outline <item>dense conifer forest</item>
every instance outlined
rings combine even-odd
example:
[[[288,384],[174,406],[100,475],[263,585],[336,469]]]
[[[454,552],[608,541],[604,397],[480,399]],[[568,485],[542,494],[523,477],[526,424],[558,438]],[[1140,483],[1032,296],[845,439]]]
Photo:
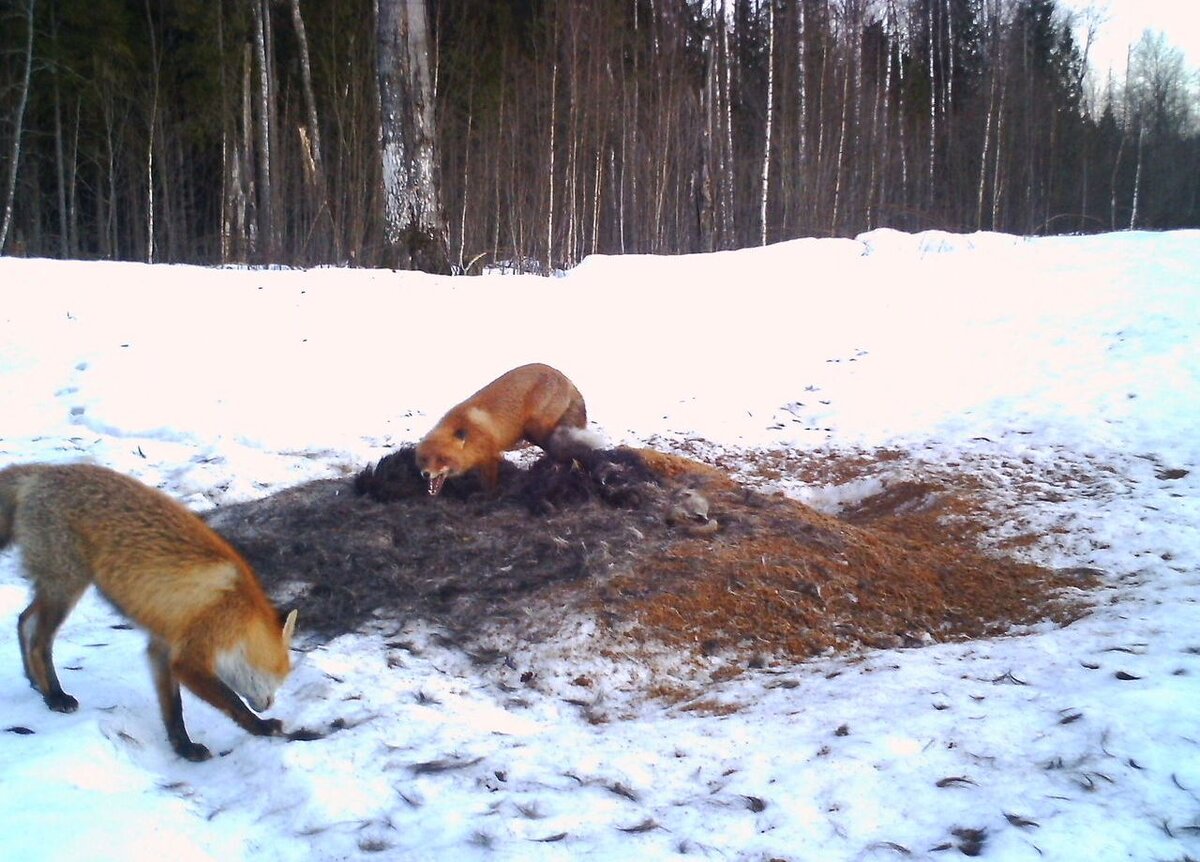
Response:
[[[572,265],[590,253],[683,253],[750,246],[801,236],[848,236],[877,227],[1041,234],[1200,225],[1200,150],[1195,77],[1165,38],[1148,34],[1131,52],[1127,67],[1102,76],[1087,70],[1087,28],[1051,0],[427,0],[4,0],[0,12],[0,254],[162,262],[393,265],[469,273],[500,264],[533,271]],[[397,254],[396,220],[407,217],[388,192],[397,170],[420,189],[421,230],[436,239],[425,252]]]

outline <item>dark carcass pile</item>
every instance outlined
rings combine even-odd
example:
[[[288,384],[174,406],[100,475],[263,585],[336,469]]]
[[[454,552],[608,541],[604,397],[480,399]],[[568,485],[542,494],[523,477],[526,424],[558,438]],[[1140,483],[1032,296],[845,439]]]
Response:
[[[461,636],[483,625],[519,624],[533,637],[542,624],[560,619],[564,610],[584,604],[593,587],[619,572],[631,571],[649,543],[669,542],[674,531],[665,516],[673,491],[633,449],[595,450],[564,464],[545,457],[523,470],[505,461],[499,492],[489,495],[471,476],[449,480],[439,497],[430,497],[415,465],[412,447],[404,447],[350,479],[321,480],[286,490],[265,499],[226,507],[208,514],[209,522],[246,556],[270,591],[300,609],[301,627],[328,637],[358,629],[372,620],[423,619]]]
[[[563,463],[544,456],[526,469],[505,462],[497,492],[487,493],[470,478],[449,481],[439,497],[430,497],[407,446],[350,479],[312,482],[256,501],[211,512],[209,522],[242,551],[283,606],[300,608],[300,629],[330,637],[380,623],[425,622],[460,644],[487,632],[515,642],[551,639],[570,620],[585,615],[632,643],[669,644],[694,653],[735,652],[756,660],[802,657],[831,649],[909,645],[999,633],[1014,625],[1077,615],[1061,588],[1081,586],[1079,573],[1052,571],[979,550],[976,508],[953,487],[935,482],[901,483],[853,507],[843,519],[820,513],[786,497],[749,490],[712,466],[646,449],[594,450]]]

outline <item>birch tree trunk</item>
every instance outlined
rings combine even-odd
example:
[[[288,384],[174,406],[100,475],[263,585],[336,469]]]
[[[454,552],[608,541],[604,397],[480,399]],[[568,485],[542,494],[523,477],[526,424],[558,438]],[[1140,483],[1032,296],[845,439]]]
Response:
[[[798,68],[798,95],[799,99],[798,138],[798,165],[802,183],[809,169],[808,158],[808,122],[807,45],[808,34],[806,28],[805,7],[802,1],[796,4],[797,31],[796,48]]]
[[[987,30],[984,40],[990,47],[991,57],[989,64],[990,83],[982,145],[978,183],[975,226],[976,230],[984,230],[983,220],[989,152],[997,110],[996,108],[998,85],[1000,77],[1000,54],[1001,36],[998,13],[991,11],[986,23]]]
[[[736,224],[735,157],[733,127],[733,73],[730,49],[730,34],[731,20],[727,12],[725,0],[721,0],[719,15],[721,23],[721,50],[723,71],[722,88],[722,121],[724,128],[724,154],[722,158],[723,196],[722,213],[723,247],[732,247],[736,242]]]
[[[394,267],[444,273],[449,271],[449,243],[436,167],[436,135],[433,86],[430,68],[430,37],[424,0],[375,0],[381,146],[384,222],[384,263]]]
[[[767,0],[768,14],[767,88],[766,92],[764,150],[761,177],[760,222],[760,245],[765,246],[767,242],[768,228],[768,198],[771,158],[774,93],[775,28],[774,0]]]
[[[549,277],[553,271],[553,257],[555,189],[555,130],[557,119],[557,86],[558,64],[556,59],[552,65],[549,108],[550,114],[549,124],[548,167],[547,177],[548,199],[547,214],[546,253],[544,274]]]
[[[1131,121],[1131,105],[1130,71],[1132,56],[1132,45],[1127,51],[1123,107],[1123,121],[1121,125],[1121,135],[1114,161],[1110,182],[1110,230],[1117,230],[1118,182],[1120,167]]]
[[[895,123],[897,139],[896,150],[900,159],[899,198],[905,207],[910,203],[909,166],[909,153],[907,139],[905,134],[906,120],[909,108],[905,98],[905,78],[901,42],[901,38],[892,38],[893,59],[889,61],[889,94],[891,90],[890,70],[894,65],[897,77]],[[902,24],[896,11],[893,2],[889,0],[888,8],[893,32],[899,34]]]
[[[937,114],[937,90],[935,72],[935,44],[934,15],[930,13],[927,20],[928,36],[928,73],[930,94],[929,99],[929,134],[927,188],[926,203],[930,208],[935,198],[936,176]]]
[[[254,65],[251,46],[246,44],[243,53],[242,88],[242,127],[241,150],[238,157],[241,165],[240,176],[236,178],[235,187],[241,226],[240,235],[244,240],[241,256],[245,259],[257,253],[259,240],[258,193],[256,177],[257,161],[255,157],[253,111],[253,90],[252,81]]]
[[[841,100],[840,119],[838,129],[838,140],[833,173],[834,179],[833,200],[829,230],[831,236],[837,235],[838,224],[843,194],[843,178],[847,137],[848,109],[850,97],[850,72],[847,68],[843,76]]]
[[[700,251],[711,252],[716,248],[714,201],[711,166],[712,148],[711,142],[714,135],[715,113],[713,102],[716,84],[715,30],[725,24],[716,18],[716,10],[712,9],[710,18],[705,22],[706,29],[701,55],[704,71],[699,87],[699,98],[701,121],[695,187],[695,200]]]
[[[34,0],[28,0],[26,7],[27,35],[25,47],[24,70],[23,80],[13,125],[13,136],[9,162],[9,173],[6,193],[3,219],[0,223],[0,253],[4,249],[13,218],[16,185],[21,153],[21,141],[25,112],[31,81],[34,32]]]
[[[994,154],[994,167],[992,187],[991,231],[1003,230],[1000,224],[1002,200],[1006,181],[1006,175],[1003,170],[1005,118],[1008,88],[1006,79],[1002,77],[1001,84],[999,105],[997,109]],[[999,72],[1001,76],[1007,75],[1006,65],[1002,62]]]
[[[1137,225],[1143,164],[1145,126],[1139,114],[1138,121],[1137,154],[1134,178],[1129,226],[1129,230],[1135,230]]]
[[[264,1],[254,0],[252,4],[255,33],[255,51],[259,75],[258,102],[259,111],[258,124],[257,182],[258,200],[257,216],[258,222],[259,249],[268,261],[273,261],[276,254],[276,235],[274,222],[273,155],[272,139],[274,134],[270,66],[268,50],[269,38],[269,9]]]
[[[148,128],[146,158],[146,262],[151,264],[155,263],[156,244],[155,215],[155,175],[154,152],[158,121],[158,108],[160,89],[160,73],[161,59],[158,49],[155,26],[149,0],[145,3],[148,32],[151,44],[151,101]]]

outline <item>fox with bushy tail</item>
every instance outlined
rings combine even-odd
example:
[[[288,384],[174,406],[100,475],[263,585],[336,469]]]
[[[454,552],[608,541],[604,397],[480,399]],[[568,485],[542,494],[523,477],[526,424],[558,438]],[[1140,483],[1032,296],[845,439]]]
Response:
[[[78,700],[63,691],[53,666],[52,649],[55,633],[91,583],[124,614],[150,634],[149,659],[167,736],[176,753],[191,761],[209,759],[210,749],[190,739],[183,720],[180,683],[254,736],[284,736],[281,721],[256,716],[271,707],[275,693],[290,671],[290,644],[296,621],[295,610],[282,621],[247,562],[196,515],[164,494],[120,473],[91,464],[28,464],[0,469],[0,550],[12,542],[21,549],[25,574],[33,586],[33,601],[18,617],[18,636],[26,676],[52,710],[67,713],[78,708]]]

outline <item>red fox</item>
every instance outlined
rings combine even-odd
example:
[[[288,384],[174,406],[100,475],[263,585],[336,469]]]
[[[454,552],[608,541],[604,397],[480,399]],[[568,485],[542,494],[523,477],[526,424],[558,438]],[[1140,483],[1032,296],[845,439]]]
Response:
[[[74,712],[79,701],[62,690],[52,662],[54,634],[92,582],[116,607],[150,633],[148,654],[167,736],[177,755],[198,762],[212,756],[208,748],[191,740],[183,722],[180,683],[255,736],[284,735],[280,720],[258,718],[240,698],[260,713],[271,707],[275,692],[290,671],[289,649],[297,615],[294,609],[283,623],[247,562],[196,515],[162,493],[112,470],[87,464],[59,465],[29,464],[0,469],[0,550],[12,541],[21,547],[25,572],[33,587],[33,601],[18,617],[18,635],[26,676],[54,712]]]
[[[548,365],[536,363],[521,366],[504,374],[449,411],[417,445],[415,455],[417,465],[426,479],[429,495],[438,495],[446,479],[477,470],[489,490],[497,486],[501,453],[513,449],[523,438],[555,456],[575,438],[587,424],[585,404],[580,392],[566,376]]]

